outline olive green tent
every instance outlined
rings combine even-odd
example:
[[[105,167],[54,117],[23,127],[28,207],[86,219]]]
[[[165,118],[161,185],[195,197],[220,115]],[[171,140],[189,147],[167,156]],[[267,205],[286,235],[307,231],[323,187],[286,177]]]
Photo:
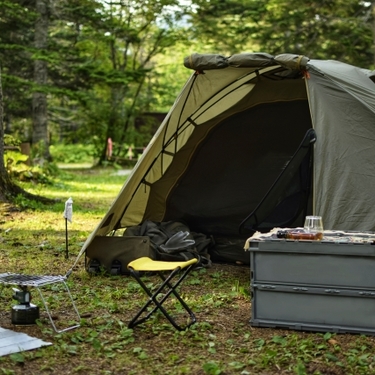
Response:
[[[311,60],[304,56],[285,54],[274,56],[264,53],[244,53],[231,56],[193,54],[185,59],[184,65],[194,71],[182,89],[170,111],[152,139],[105,216],[82,247],[81,255],[97,236],[121,236],[125,228],[147,221],[184,221],[192,230],[214,236],[221,248],[234,248],[255,230],[267,231],[274,226],[302,226],[304,215],[313,213],[323,216],[325,229],[375,231],[375,130],[375,88],[373,72],[336,61]]]

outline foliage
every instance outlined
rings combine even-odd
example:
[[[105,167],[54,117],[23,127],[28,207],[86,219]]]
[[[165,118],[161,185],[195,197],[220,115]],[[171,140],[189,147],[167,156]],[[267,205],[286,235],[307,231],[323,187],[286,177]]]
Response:
[[[20,145],[21,141],[19,139],[12,135],[6,134],[4,134],[4,138],[3,143],[4,141],[4,146],[14,147],[16,148]]]
[[[19,177],[23,170],[27,168],[27,166],[25,163],[28,159],[29,157],[27,155],[23,155],[20,151],[9,150],[11,151],[6,151],[4,154],[4,163],[9,174],[13,177]]]
[[[148,88],[150,100],[147,103],[147,111],[155,111],[167,113],[170,109],[176,98],[180,92],[182,87],[192,73],[193,72],[183,66],[183,61],[185,57],[193,53],[200,52],[198,53],[212,52],[212,50],[205,50],[206,46],[196,42],[197,41],[186,41],[182,38],[174,47],[173,49],[167,49],[156,58],[157,63],[148,82]],[[148,136],[154,132],[147,132]],[[217,47],[214,51],[218,51]]]
[[[212,1],[202,0],[192,0],[195,6],[191,16],[193,38],[200,40],[203,46],[209,47],[212,53],[219,53],[225,55],[229,55],[242,52],[262,50],[263,46],[260,45],[257,35],[262,26],[260,22],[266,11],[267,0],[234,0],[224,1],[216,0]]]
[[[105,7],[102,1],[92,0],[55,2],[55,7],[50,9],[49,20],[50,21],[48,45],[45,49],[33,49],[34,25],[37,19],[33,2],[1,0],[0,4],[4,10],[4,26],[0,31],[0,59],[4,65],[4,79],[5,125],[12,131],[12,123],[21,124],[22,120],[31,118],[31,100],[33,92],[48,95],[49,113],[48,129],[54,141],[77,142],[87,141],[88,136],[96,146],[96,152],[102,160],[105,155],[105,144],[108,137],[120,143],[134,141],[134,120],[137,114],[147,109],[153,101],[152,92],[143,88],[154,68],[153,59],[167,48],[172,46],[183,36],[177,25],[184,12],[183,7],[175,8],[179,3],[175,0],[132,1],[122,2],[109,1]],[[35,60],[48,65],[48,83],[35,85],[33,81],[33,64]],[[50,6],[53,2],[44,2],[43,4]],[[33,133],[36,122],[34,117]],[[19,18],[18,14],[22,14],[23,18]]]
[[[13,117],[31,117],[30,106],[33,69],[31,58],[33,41],[33,27],[35,20],[35,16],[30,3],[10,0],[0,0],[1,15],[0,30],[0,59],[2,71],[3,90],[5,115],[5,123],[9,123]]]
[[[51,154],[53,158],[53,161],[59,165],[75,168],[76,165],[81,165],[92,166],[96,164],[96,161],[99,156],[97,150],[93,144],[75,144],[71,145],[61,144],[51,145],[50,148]],[[143,153],[143,147],[135,147],[134,144],[125,144],[119,145],[114,142],[113,147],[116,151],[116,156],[109,157],[100,164],[105,165],[111,165],[116,168],[120,165],[127,165],[134,166],[134,164]],[[128,160],[131,163],[127,163]]]
[[[338,60],[359,66],[370,68],[374,62],[374,56],[372,48],[373,39],[371,17],[371,3],[354,0],[344,0],[329,1],[321,3],[315,0],[306,1],[302,4],[297,1],[282,1],[272,0],[268,2],[262,22],[263,29],[258,33],[261,45],[271,54],[280,53],[287,51],[308,56],[315,59],[331,59]]]
[[[5,150],[3,155],[5,168],[10,178],[18,182],[27,181],[40,184],[47,184],[51,183],[51,178],[57,175],[59,171],[53,163],[47,162],[43,163],[43,165],[38,164],[34,166],[30,166],[30,160],[33,156],[22,154],[20,147],[21,142],[20,140],[9,135],[5,135],[4,140],[4,145],[9,148]]]
[[[67,164],[72,163],[89,163],[92,165],[94,162],[95,150],[94,145],[90,144],[89,145],[79,144],[65,145],[67,144],[58,144],[50,146],[50,151],[53,158],[54,162]]]
[[[85,104],[85,122],[80,128],[80,132],[85,133],[95,134],[99,143],[96,145],[102,153],[100,156],[103,161],[105,150],[105,141],[109,136],[115,143],[131,143],[135,117],[140,111],[140,106],[146,107],[150,101],[150,95],[143,89],[146,81],[153,69],[153,57],[175,43],[179,35],[173,24],[178,14],[172,15],[168,9],[172,5],[176,5],[175,1],[154,1],[148,2],[131,1],[127,3],[110,3],[110,7],[103,12],[102,27],[98,28],[82,27],[80,39],[85,43],[79,43],[79,47],[84,49],[84,53],[94,56],[89,73],[94,85]]]
[[[232,0],[223,2],[219,0],[192,0],[196,7],[192,15],[193,32],[195,37],[214,47],[223,53],[230,54],[247,51],[262,51],[275,55],[282,53],[290,53],[301,54],[316,59],[333,59],[338,60],[366,68],[374,67],[372,11],[372,2],[367,2],[355,0],[338,0],[322,1],[311,0],[302,2],[295,0],[288,1],[282,0]]]

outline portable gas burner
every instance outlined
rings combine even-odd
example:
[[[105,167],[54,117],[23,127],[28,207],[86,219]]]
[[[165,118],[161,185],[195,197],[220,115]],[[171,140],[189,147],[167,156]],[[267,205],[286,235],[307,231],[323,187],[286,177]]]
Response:
[[[31,303],[31,296],[30,292],[26,286],[22,286],[20,290],[16,288],[13,288],[14,293],[13,298],[19,302],[19,304],[12,307],[12,311],[11,316],[12,324],[19,325],[29,325],[36,324],[36,320],[40,317],[39,311],[39,307]]]

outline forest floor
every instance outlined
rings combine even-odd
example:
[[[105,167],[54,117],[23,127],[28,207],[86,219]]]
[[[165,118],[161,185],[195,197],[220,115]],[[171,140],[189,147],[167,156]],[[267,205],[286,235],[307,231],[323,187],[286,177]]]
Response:
[[[375,342],[373,336],[324,332],[311,332],[274,328],[260,328],[251,326],[250,266],[214,263],[212,267],[192,271],[180,288],[181,294],[195,313],[197,321],[189,330],[178,332],[161,314],[157,314],[146,323],[130,330],[127,324],[145,301],[145,294],[130,276],[90,275],[85,268],[85,257],[77,258],[82,245],[99,222],[123,184],[124,176],[113,175],[113,171],[97,172],[86,170],[70,170],[58,184],[34,191],[53,197],[61,197],[61,202],[53,207],[36,207],[29,209],[1,204],[2,218],[0,222],[0,272],[11,272],[31,275],[65,275],[73,266],[73,271],[67,282],[81,316],[80,327],[58,334],[54,332],[37,292],[31,288],[32,302],[40,307],[40,319],[33,325],[14,325],[11,320],[12,309],[17,302],[13,297],[14,292],[10,286],[1,286],[0,327],[41,339],[51,345],[0,357],[0,374],[119,374],[149,375],[154,374],[228,375],[233,374],[283,375],[290,374],[340,375],[375,374]],[[46,300],[58,328],[68,327],[77,320],[73,309],[63,291],[55,285],[45,288]],[[65,200],[71,196],[74,201],[73,221],[67,225],[62,216]],[[186,316],[172,298],[166,306],[172,310],[176,319],[186,322]],[[145,274],[144,281],[154,289],[158,279]],[[277,313],[278,301],[271,308]],[[66,234],[69,238],[67,247]]]

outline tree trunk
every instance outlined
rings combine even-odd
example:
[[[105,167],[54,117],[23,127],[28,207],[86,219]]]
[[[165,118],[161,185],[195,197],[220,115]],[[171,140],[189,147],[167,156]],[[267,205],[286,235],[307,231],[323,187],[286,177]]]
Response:
[[[33,118],[33,130],[32,139],[33,147],[38,147],[39,156],[47,160],[51,159],[49,151],[48,120],[47,122],[47,95],[41,88],[47,84],[47,62],[41,58],[34,61],[34,80],[38,91],[34,92],[32,100]],[[38,17],[35,24],[35,47],[42,56],[44,51],[47,47],[47,43],[49,20],[48,0],[36,0],[36,10],[38,14]]]
[[[9,186],[10,181],[4,162],[4,124],[3,119],[4,115],[3,106],[3,97],[1,79],[1,71],[0,74],[0,141],[0,196],[0,202],[6,202],[7,200],[6,195],[7,197],[7,186]]]
[[[4,163],[4,123],[3,119],[4,115],[3,104],[3,96],[1,78],[1,70],[0,72],[0,202],[4,202],[8,203],[12,201],[17,195],[22,195],[28,199],[33,200],[39,201],[45,203],[55,203],[56,201],[52,199],[31,194],[27,192],[13,182],[10,178]]]

